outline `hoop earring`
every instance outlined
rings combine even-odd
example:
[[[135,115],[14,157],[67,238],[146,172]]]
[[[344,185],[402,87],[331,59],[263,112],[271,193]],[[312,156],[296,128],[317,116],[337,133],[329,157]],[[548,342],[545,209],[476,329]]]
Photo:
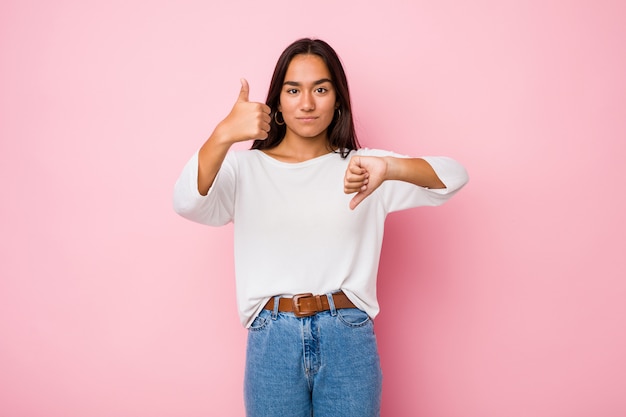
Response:
[[[341,118],[342,113],[340,108],[337,108],[337,119]]]
[[[277,118],[277,116],[279,112],[275,112],[274,117],[274,119],[277,125],[281,126],[285,124],[284,120],[284,118],[282,122],[279,122]]]

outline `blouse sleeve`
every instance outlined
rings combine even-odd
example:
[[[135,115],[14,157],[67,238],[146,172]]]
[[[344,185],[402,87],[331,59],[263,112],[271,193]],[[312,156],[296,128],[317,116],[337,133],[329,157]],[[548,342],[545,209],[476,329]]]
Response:
[[[175,212],[183,217],[195,222],[212,226],[223,226],[233,220],[236,178],[236,159],[232,153],[228,153],[215,179],[206,196],[201,195],[198,190],[198,153],[196,152],[187,163],[183,169],[174,187],[173,204]]]

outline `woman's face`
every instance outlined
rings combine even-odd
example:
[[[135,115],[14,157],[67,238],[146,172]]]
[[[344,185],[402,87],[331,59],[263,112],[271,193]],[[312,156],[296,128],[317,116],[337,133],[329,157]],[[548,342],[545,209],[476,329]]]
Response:
[[[335,91],[328,68],[320,56],[309,54],[301,54],[295,56],[289,64],[282,87],[278,109],[282,114],[287,129],[285,139],[291,136],[308,139],[327,139],[327,129],[332,121],[337,107]]]

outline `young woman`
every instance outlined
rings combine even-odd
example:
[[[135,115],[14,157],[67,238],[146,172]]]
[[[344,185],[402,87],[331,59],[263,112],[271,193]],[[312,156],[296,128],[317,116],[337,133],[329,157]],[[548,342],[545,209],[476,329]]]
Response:
[[[288,46],[277,62],[265,104],[248,101],[249,84],[242,79],[239,96],[229,115],[217,125],[210,137],[186,165],[174,189],[175,211],[193,221],[214,226],[234,222],[237,301],[242,324],[249,329],[244,388],[247,416],[367,417],[380,415],[381,373],[372,320],[379,311],[376,295],[376,280],[386,214],[417,206],[443,204],[468,181],[466,170],[452,159],[441,157],[410,158],[382,150],[359,149],[354,127],[348,85],[340,60],[334,50],[322,40],[301,39]],[[254,140],[251,150],[230,151],[232,143]]]

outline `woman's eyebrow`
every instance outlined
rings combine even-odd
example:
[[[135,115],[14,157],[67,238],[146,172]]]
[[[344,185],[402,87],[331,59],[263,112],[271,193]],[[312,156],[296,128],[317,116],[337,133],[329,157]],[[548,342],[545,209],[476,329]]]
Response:
[[[322,84],[327,82],[332,84],[332,80],[327,78],[323,78],[314,82],[313,85],[317,85]],[[303,85],[299,82],[293,81],[286,81],[282,84],[284,85],[295,86],[299,86]]]

